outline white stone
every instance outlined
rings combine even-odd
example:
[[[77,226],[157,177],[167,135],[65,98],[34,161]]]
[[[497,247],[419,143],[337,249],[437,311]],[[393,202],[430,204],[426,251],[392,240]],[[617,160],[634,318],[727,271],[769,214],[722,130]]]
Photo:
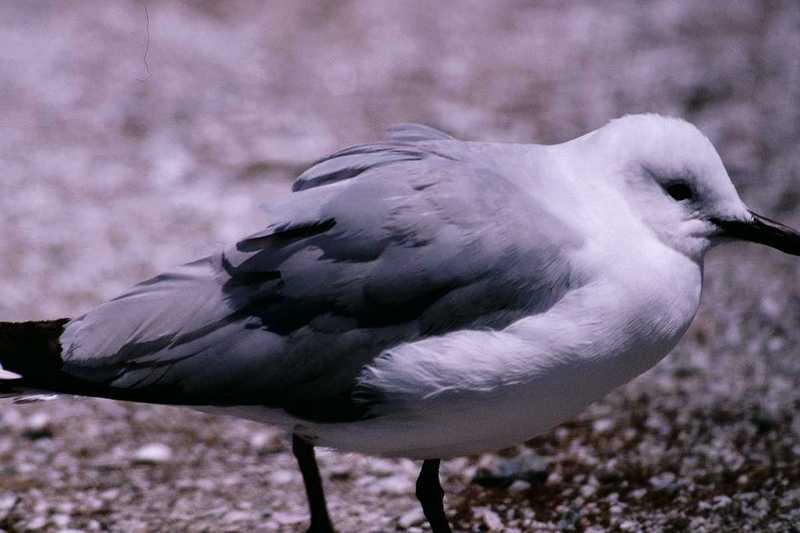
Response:
[[[422,523],[425,519],[424,515],[421,509],[417,508],[407,512],[400,517],[398,521],[398,525],[403,529],[407,529],[412,526]]]
[[[151,443],[139,448],[134,455],[134,460],[139,463],[152,464],[156,464],[169,462],[172,458],[172,451],[170,447],[164,444],[158,443]]]

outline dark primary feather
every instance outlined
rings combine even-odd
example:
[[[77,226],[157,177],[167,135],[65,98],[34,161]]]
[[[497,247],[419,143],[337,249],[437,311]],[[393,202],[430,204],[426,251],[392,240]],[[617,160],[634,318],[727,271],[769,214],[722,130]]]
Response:
[[[62,363],[59,339],[69,319],[58,319],[60,320],[21,322],[0,322],[0,397],[16,395],[26,390],[26,383],[32,380],[49,381],[60,376]],[[23,374],[26,378],[22,379]]]
[[[465,328],[501,328],[527,314],[547,309],[565,293],[571,280],[562,247],[572,245],[572,237],[547,210],[502,175],[479,163],[457,142],[364,145],[338,153],[311,168],[299,178],[301,191],[271,210],[273,224],[220,253],[147,281],[69,324],[65,337],[64,371],[73,376],[146,401],[202,405],[264,405],[283,409],[302,418],[328,422],[358,419],[369,407],[351,397],[359,372],[384,350],[398,344]],[[416,126],[407,128],[400,139],[429,132]]]
[[[68,319],[60,319],[49,321],[12,322],[0,322],[0,367],[8,371],[29,376],[46,373],[60,368],[61,364],[59,338]]]

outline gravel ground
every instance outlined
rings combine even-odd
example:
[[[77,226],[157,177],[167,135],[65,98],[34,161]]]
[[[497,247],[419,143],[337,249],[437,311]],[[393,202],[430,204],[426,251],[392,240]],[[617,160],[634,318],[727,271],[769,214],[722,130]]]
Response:
[[[0,2],[0,321],[73,316],[154,272],[199,256],[265,224],[258,204],[286,192],[290,178],[308,162],[342,145],[372,139],[393,122],[413,120],[434,124],[469,139],[553,142],[567,139],[623,113],[650,111],[681,115],[697,123],[714,141],[744,197],[755,209],[800,226],[800,5],[795,1],[694,2],[690,0],[581,2],[462,2],[457,5],[425,2],[96,2]],[[763,248],[733,245],[713,252],[706,265],[706,286],[701,312],[681,345],[661,365],[592,407],[578,419],[513,450],[445,462],[443,469],[448,506],[459,531],[800,531],[800,293],[797,260]],[[270,427],[178,409],[94,400],[64,399],[29,405],[0,404],[0,531],[302,531],[306,511],[301,481],[283,437]],[[416,464],[322,451],[320,457],[334,519],[343,532],[424,531],[413,494]]]

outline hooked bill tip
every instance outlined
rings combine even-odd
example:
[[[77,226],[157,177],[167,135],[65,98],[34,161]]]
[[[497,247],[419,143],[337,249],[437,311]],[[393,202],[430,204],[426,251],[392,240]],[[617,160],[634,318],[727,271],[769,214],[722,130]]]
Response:
[[[722,235],[727,237],[766,245],[792,255],[800,255],[800,232],[790,227],[748,209],[752,218],[748,220],[727,220],[717,219],[713,221],[722,231]]]

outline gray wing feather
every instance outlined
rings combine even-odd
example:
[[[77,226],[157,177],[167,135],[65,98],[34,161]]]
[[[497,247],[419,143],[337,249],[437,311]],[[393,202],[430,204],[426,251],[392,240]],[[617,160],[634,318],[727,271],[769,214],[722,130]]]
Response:
[[[425,141],[437,141],[456,140],[452,136],[445,132],[426,125],[414,123],[401,123],[391,126],[387,131],[387,139],[391,141],[402,143],[411,143]]]
[[[364,168],[357,177],[296,194],[270,211],[275,223],[218,254],[150,280],[69,324],[61,342],[66,347],[65,372],[127,390],[141,391],[142,399],[197,404],[254,404],[281,407],[298,416],[325,421],[359,418],[367,408],[351,397],[360,371],[384,350],[397,344],[462,328],[502,328],[524,315],[547,309],[567,291],[571,273],[563,249],[575,243],[574,235],[542,206],[502,176],[450,154],[422,150],[425,157],[397,157],[396,146],[374,145],[328,159]]]
[[[447,157],[446,152],[436,151],[435,145],[419,145],[425,141],[453,141],[453,137],[443,132],[422,124],[405,123],[392,126],[387,132],[387,142],[374,144],[353,146],[335,153],[315,163],[295,180],[293,187],[294,192],[353,178],[368,170],[372,170],[385,165],[402,162],[419,161],[435,157]]]

